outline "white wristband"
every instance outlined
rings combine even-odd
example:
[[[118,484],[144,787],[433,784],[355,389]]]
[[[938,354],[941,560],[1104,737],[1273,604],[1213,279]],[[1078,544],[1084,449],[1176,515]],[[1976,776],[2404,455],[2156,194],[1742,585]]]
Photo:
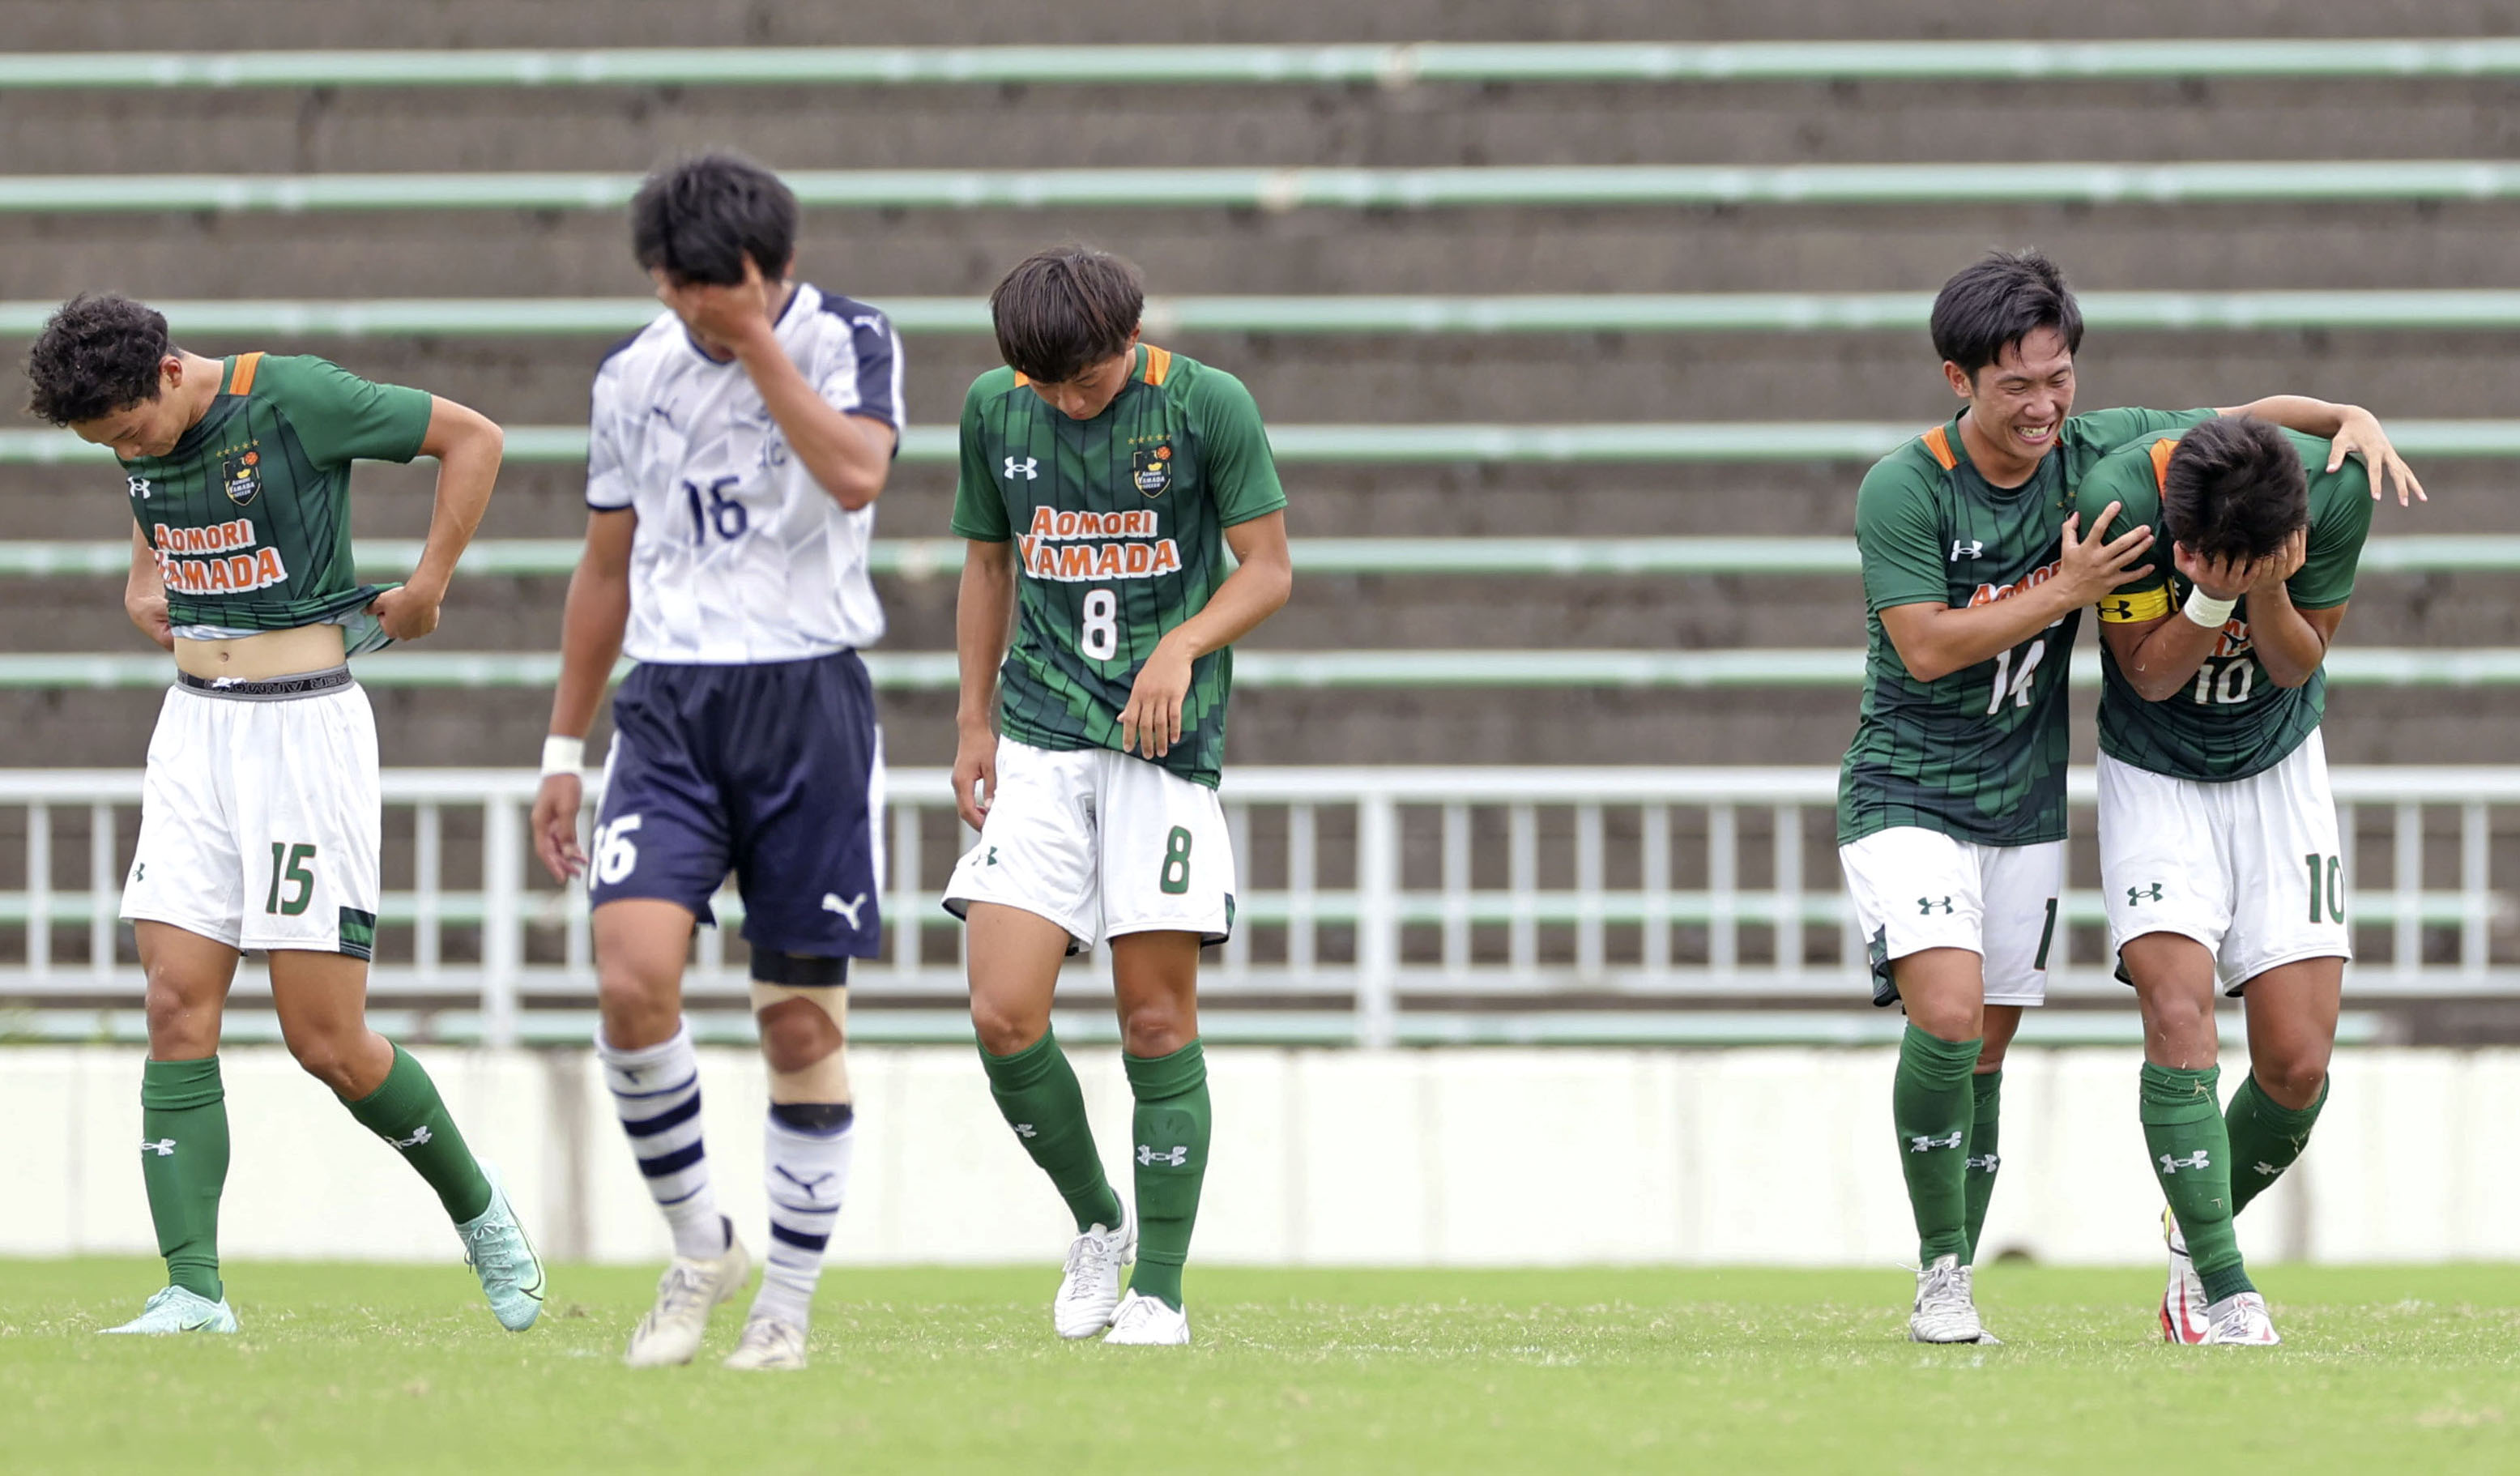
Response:
[[[540,774],[545,777],[557,774],[580,775],[583,767],[585,741],[581,737],[546,736],[542,751]]]
[[[2200,587],[2192,587],[2182,610],[2186,618],[2207,629],[2220,631],[2228,620],[2237,604],[2237,599],[2214,599],[2207,596]]]

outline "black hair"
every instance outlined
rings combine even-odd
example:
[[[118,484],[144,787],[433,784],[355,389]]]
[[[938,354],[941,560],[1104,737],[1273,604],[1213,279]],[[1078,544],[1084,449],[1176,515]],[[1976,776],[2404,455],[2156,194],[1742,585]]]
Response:
[[[2268,422],[2245,417],[2219,417],[2186,431],[2178,442],[2163,472],[2162,499],[2164,520],[2171,537],[2203,558],[2257,559],[2276,553],[2290,536],[2308,523],[2308,474],[2287,432]]]
[[[24,368],[31,386],[27,412],[56,425],[95,420],[158,397],[161,362],[172,350],[165,317],[142,303],[117,293],[83,293],[63,304],[46,322],[29,352]]]
[[[2079,307],[2058,267],[2035,249],[2016,252],[1993,251],[1949,279],[1935,297],[1930,319],[1931,340],[1940,358],[1958,367],[1973,382],[1977,373],[2035,331],[2051,328],[2064,337],[2069,354],[2078,350],[2083,329]]]
[[[991,293],[990,304],[998,346],[1007,364],[1038,383],[1062,383],[1124,351],[1139,329],[1144,307],[1144,281],[1139,268],[1123,258],[1081,245],[1061,245],[1035,253],[1013,267]]]
[[[743,282],[746,257],[757,265],[765,279],[775,281],[785,273],[793,258],[799,212],[794,195],[775,173],[739,155],[723,151],[707,153],[660,167],[644,181],[630,205],[634,253],[642,267],[662,271],[674,285],[733,286]]]

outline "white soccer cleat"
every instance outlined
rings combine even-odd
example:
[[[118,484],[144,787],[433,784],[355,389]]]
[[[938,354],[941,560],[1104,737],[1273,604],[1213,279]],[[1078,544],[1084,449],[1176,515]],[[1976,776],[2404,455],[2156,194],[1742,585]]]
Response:
[[[623,1359],[626,1364],[636,1367],[677,1365],[691,1363],[698,1350],[711,1312],[742,1289],[751,1272],[751,1259],[729,1226],[727,1250],[716,1259],[674,1258],[659,1282],[655,1302],[634,1330]]]
[[[723,1367],[738,1370],[783,1370],[806,1368],[806,1327],[775,1317],[755,1316],[746,1320],[736,1349],[724,1361]]]
[[[1188,1346],[1192,1340],[1186,1311],[1172,1308],[1157,1298],[1142,1296],[1133,1291],[1123,1299],[1102,1341],[1107,1346]]]
[[[1134,1259],[1137,1238],[1134,1218],[1124,1205],[1119,1228],[1111,1230],[1096,1224],[1071,1241],[1053,1309],[1055,1328],[1060,1337],[1072,1340],[1095,1336],[1110,1326],[1121,1302],[1121,1273]]]
[[[2198,1341],[2211,1345],[2272,1346],[2282,1341],[2273,1327],[2263,1296],[2253,1291],[2238,1293],[2208,1308],[2206,1334]]]
[[[184,1288],[170,1285],[152,1295],[139,1316],[126,1323],[101,1330],[104,1334],[167,1335],[195,1332],[233,1334],[240,1330],[236,1317],[223,1297],[214,1302]]]
[[[1945,1254],[1917,1273],[1917,1289],[1910,1325],[1911,1341],[1935,1344],[1993,1343],[1998,1341],[1985,1332],[1973,1303],[1973,1268],[1959,1265],[1956,1255]]]
[[[2168,1280],[2160,1310],[2160,1321],[2165,1341],[2191,1346],[2207,1341],[2208,1312],[2201,1278],[2195,1271],[2182,1234],[2172,1211],[2165,1207],[2162,1220],[2164,1237],[2168,1247]]]

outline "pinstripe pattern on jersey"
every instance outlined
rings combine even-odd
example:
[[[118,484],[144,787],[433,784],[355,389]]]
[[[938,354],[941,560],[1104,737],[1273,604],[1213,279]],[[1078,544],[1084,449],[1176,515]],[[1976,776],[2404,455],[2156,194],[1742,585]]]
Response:
[[[1925,683],[1912,677],[1883,628],[1879,608],[1927,602],[1961,609],[2014,597],[2052,575],[2074,487],[2110,447],[2135,434],[2192,424],[2205,413],[2111,411],[2065,421],[2056,447],[2018,488],[1995,488],[1969,463],[1958,418],[1905,444],[1871,469],[1859,495],[1858,529],[1868,594],[1867,675],[1856,734],[1840,771],[1839,844],[1887,828],[1916,826],[1986,845],[2024,845],[2061,838],[2066,834],[2067,676],[2081,613],[2074,610],[1997,657]]]
[[[1131,380],[1103,413],[1081,423],[1057,411],[1014,375],[976,385],[966,426],[965,481],[986,475],[1015,545],[1018,567],[1018,629],[1001,673],[1000,723],[1005,736],[1047,750],[1120,746],[1119,719],[1141,667],[1165,633],[1196,614],[1227,576],[1219,497],[1234,498],[1237,490],[1218,487],[1193,395],[1203,365],[1149,345],[1142,347]],[[1214,785],[1221,766],[1233,656],[1225,649],[1195,660],[1182,717],[1182,738],[1159,763],[1188,779]]]

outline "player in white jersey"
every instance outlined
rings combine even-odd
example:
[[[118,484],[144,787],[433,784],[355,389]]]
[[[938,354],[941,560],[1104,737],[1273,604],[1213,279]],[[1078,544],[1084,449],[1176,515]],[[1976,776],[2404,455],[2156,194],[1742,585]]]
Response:
[[[900,340],[880,312],[790,279],[797,215],[794,197],[769,170],[722,153],[691,159],[652,175],[632,204],[634,247],[670,311],[608,355],[595,380],[589,460],[587,545],[568,591],[559,685],[533,821],[538,851],[558,878],[588,874],[602,1022],[597,1048],[641,1170],[673,1233],[674,1257],[626,1353],[633,1365],[689,1363],[713,1310],[744,1285],[751,1259],[714,1204],[701,1140],[697,1059],[681,1008],[681,976],[696,925],[715,921],[709,901],[733,871],[744,904],[753,1005],[771,1081],[765,1174],[771,1215],[766,1274],[729,1367],[803,1367],[811,1299],[849,1168],[853,1112],[843,1051],[847,960],[877,953],[882,767],[871,688],[857,649],[880,638],[884,623],[866,569],[874,503],[885,483],[903,418]],[[583,738],[618,654],[640,662],[613,699],[614,730],[591,857],[578,843]]]

